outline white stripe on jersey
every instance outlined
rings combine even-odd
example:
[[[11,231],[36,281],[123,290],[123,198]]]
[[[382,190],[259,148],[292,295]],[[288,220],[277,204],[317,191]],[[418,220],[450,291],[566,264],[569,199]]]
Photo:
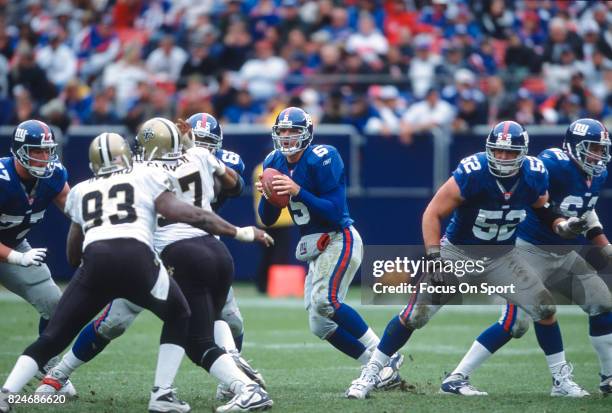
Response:
[[[170,161],[152,161],[145,164],[165,171],[171,183],[172,188],[178,198],[187,203],[198,206],[205,210],[212,211],[211,203],[214,199],[214,186],[213,171],[209,157],[215,157],[208,150],[201,148],[192,148],[179,159]],[[205,231],[193,227],[187,224],[178,223],[164,225],[164,219],[160,219],[154,237],[155,250],[159,253],[168,245],[180,240],[207,235]]]
[[[157,169],[139,167],[135,165],[133,169],[127,170],[81,182],[72,188],[67,198],[65,210],[74,222],[81,225],[85,233],[83,248],[93,242],[106,239],[127,238],[136,239],[146,244],[153,250],[153,233],[156,227],[155,201],[160,194],[171,189],[167,177]]]

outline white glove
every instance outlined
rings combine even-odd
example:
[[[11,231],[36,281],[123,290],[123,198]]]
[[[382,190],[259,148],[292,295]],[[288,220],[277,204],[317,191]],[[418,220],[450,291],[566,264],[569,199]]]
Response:
[[[46,257],[47,248],[34,248],[24,253],[13,250],[7,257],[7,262],[11,264],[19,265],[24,267],[28,267],[33,265],[40,266],[43,262]]]
[[[237,240],[243,242],[253,242],[255,238],[255,231],[253,226],[248,226],[250,227],[236,227],[236,235],[233,237]]]
[[[211,154],[208,158],[209,163],[212,167],[214,175],[223,176],[226,172],[226,165],[213,155]]]
[[[555,232],[563,238],[567,239],[571,239],[581,234],[588,229],[588,223],[586,219],[582,218],[575,217],[571,217],[561,222],[555,226]]]

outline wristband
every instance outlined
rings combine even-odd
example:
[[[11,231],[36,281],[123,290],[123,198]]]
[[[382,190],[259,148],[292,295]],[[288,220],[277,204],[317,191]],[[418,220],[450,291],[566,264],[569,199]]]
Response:
[[[236,234],[234,237],[236,240],[244,242],[250,242],[254,241],[255,237],[255,232],[253,226],[248,226],[250,227],[236,227]]]
[[[13,250],[12,250],[6,258],[6,261],[11,264],[13,264],[20,265],[23,255],[23,253]]]

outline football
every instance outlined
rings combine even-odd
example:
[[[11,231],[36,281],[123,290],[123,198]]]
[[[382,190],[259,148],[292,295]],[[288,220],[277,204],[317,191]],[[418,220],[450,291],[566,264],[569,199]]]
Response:
[[[262,183],[265,197],[269,203],[279,208],[283,208],[287,206],[289,202],[289,195],[280,195],[275,192],[272,188],[272,183],[274,175],[284,175],[277,170],[273,168],[266,168],[263,172],[261,181]]]

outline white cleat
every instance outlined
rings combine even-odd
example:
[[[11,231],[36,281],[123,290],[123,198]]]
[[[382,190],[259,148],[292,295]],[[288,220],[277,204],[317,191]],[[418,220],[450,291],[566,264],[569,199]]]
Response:
[[[442,383],[440,388],[439,393],[444,394],[454,395],[469,396],[487,396],[489,393],[476,389],[469,381],[469,377],[463,375],[463,374],[458,373],[456,374],[448,374]]]
[[[573,381],[572,370],[573,372],[573,366],[569,363],[564,363],[560,368],[553,376],[553,385],[551,391],[551,396],[556,397],[566,397],[579,398],[589,396],[589,393]]]
[[[228,401],[232,399],[235,395],[228,386],[223,383],[219,383],[217,387],[216,392],[215,399],[219,401]]]
[[[50,395],[59,394],[64,395],[68,398],[73,398],[77,396],[77,393],[75,388],[67,376],[63,372],[53,367],[45,376],[38,387],[35,391],[35,394],[44,395]]]
[[[244,412],[266,410],[272,407],[273,401],[266,392],[260,385],[253,383],[254,384],[245,385],[240,393],[236,394],[227,404],[220,406],[216,409],[216,413],[237,412]]]
[[[264,389],[266,388],[266,384],[262,374],[252,367],[241,355],[237,350],[233,350],[228,352],[228,353],[232,358],[237,366],[252,380],[258,384]]]
[[[3,413],[8,413],[11,409],[10,402],[9,404],[8,397],[11,394],[6,390],[1,388],[0,393],[0,412]]]
[[[176,393],[176,388],[165,388],[153,387],[150,398],[148,409],[149,413],[186,413],[191,410],[190,406],[186,402],[179,399]]]
[[[376,386],[376,390],[390,390],[397,387],[401,385],[402,380],[399,374],[399,369],[403,364],[404,360],[404,356],[396,352],[390,359],[388,364],[380,370],[378,375],[380,380],[378,382]]]
[[[366,399],[371,391],[375,388],[380,381],[379,374],[381,367],[376,362],[370,362],[362,368],[360,377],[353,381],[345,394],[346,397],[350,399]]]

